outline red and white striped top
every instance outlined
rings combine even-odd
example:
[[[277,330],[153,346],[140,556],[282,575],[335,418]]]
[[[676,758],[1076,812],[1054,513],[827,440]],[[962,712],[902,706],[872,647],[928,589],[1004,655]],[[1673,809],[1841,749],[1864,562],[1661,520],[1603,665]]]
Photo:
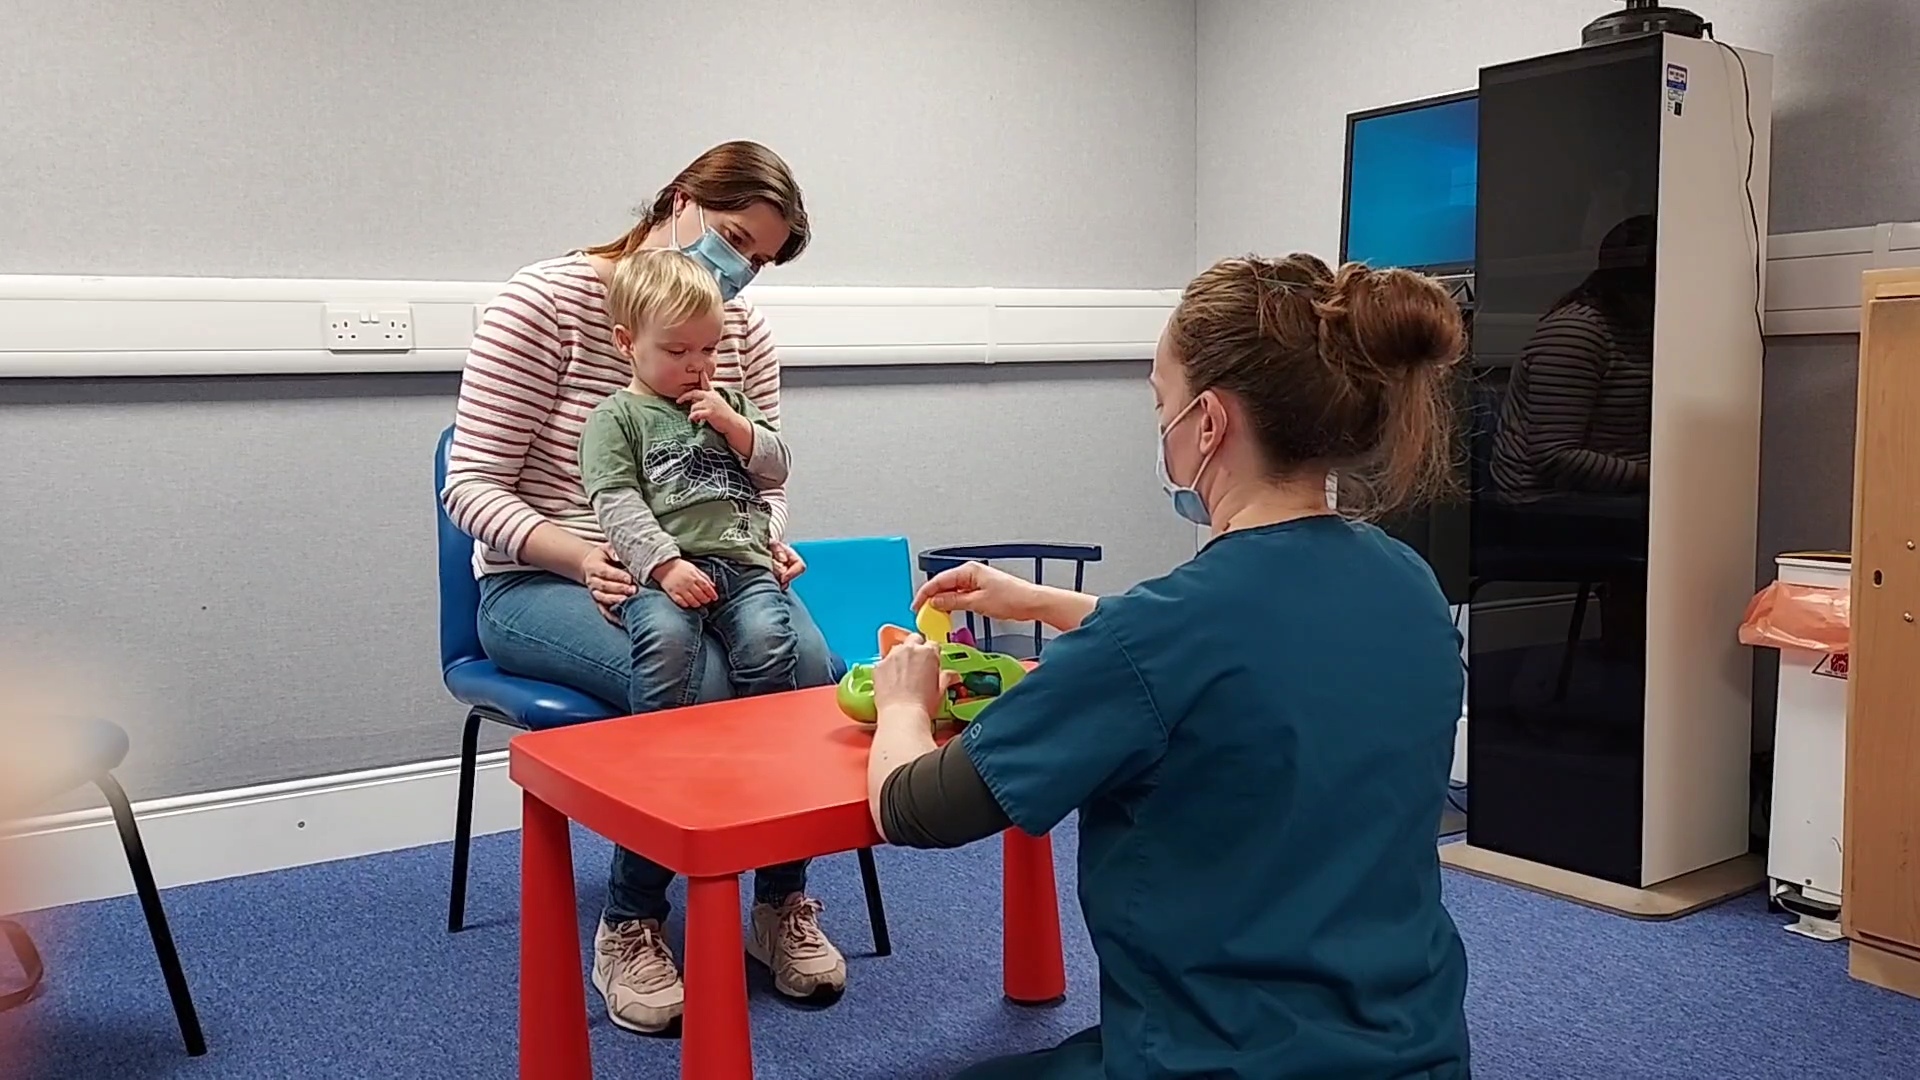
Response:
[[[630,366],[612,345],[612,325],[605,308],[606,288],[584,255],[576,254],[530,265],[517,273],[482,314],[463,372],[443,501],[454,524],[476,539],[474,562],[476,575],[533,569],[517,561],[526,539],[543,520],[594,543],[607,540],[583,491],[577,449],[587,416],[602,400],[631,382]],[[779,427],[779,361],[765,323],[747,301],[728,301],[713,383],[740,389]],[[774,538],[783,537],[788,513],[784,489],[763,492],[771,505]]]

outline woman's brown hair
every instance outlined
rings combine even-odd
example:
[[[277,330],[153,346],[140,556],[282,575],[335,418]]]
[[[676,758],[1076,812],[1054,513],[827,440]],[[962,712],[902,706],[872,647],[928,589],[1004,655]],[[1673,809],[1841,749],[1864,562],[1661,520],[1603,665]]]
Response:
[[[800,189],[787,164],[774,152],[758,142],[739,140],[722,143],[702,153],[656,194],[652,202],[640,211],[640,220],[618,240],[586,249],[586,254],[619,259],[641,248],[651,231],[674,216],[676,199],[684,197],[707,210],[743,211],[758,201],[768,203],[778,212],[789,230],[788,239],[772,259],[775,264],[785,264],[800,255],[810,240],[809,220]]]
[[[1220,262],[1189,283],[1171,320],[1170,334],[1194,395],[1213,388],[1232,393],[1243,402],[1273,472],[1286,475],[1308,467],[1338,469],[1342,479],[1341,506],[1369,518],[1440,495],[1454,488],[1452,371],[1464,352],[1465,334],[1458,306],[1434,280],[1405,270],[1374,270],[1353,262],[1335,272],[1314,255],[1294,254],[1281,259],[1239,258]]]

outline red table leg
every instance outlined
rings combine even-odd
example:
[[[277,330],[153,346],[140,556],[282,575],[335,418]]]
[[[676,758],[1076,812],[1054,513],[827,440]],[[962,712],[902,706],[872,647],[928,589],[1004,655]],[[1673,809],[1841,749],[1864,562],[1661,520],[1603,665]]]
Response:
[[[1033,837],[1014,827],[1003,833],[1003,975],[1005,996],[1019,1005],[1049,1005],[1064,999],[1066,986],[1057,893],[1049,836]]]
[[[686,1080],[752,1080],[753,1070],[742,939],[739,880],[737,876],[688,879],[684,976],[686,999],[682,1027],[682,1077]]]
[[[568,822],[565,816],[527,791],[523,795],[519,1077],[523,1080],[591,1080],[592,1073]]]

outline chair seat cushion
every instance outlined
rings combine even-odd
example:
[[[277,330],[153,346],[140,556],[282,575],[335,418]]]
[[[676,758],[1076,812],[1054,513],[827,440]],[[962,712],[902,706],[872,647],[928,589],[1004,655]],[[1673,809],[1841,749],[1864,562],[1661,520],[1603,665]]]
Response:
[[[127,733],[117,725],[102,719],[63,717],[0,722],[0,817],[33,812],[37,807],[105,775],[120,765],[130,749]]]
[[[497,719],[531,730],[550,728],[610,718],[625,713],[592,696],[558,685],[519,677],[503,672],[490,660],[475,660],[455,665],[444,673],[445,684],[455,698],[465,704],[497,714]]]

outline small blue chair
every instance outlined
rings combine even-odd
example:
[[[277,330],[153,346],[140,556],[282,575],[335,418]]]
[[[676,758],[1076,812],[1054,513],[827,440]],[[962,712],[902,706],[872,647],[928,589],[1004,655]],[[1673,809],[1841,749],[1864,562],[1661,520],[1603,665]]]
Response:
[[[440,435],[434,459],[434,493],[437,521],[440,649],[444,682],[452,696],[469,707],[462,737],[448,921],[449,933],[463,929],[471,836],[471,824],[480,724],[484,720],[521,730],[540,730],[626,715],[627,711],[570,688],[508,674],[487,658],[478,638],[479,589],[472,570],[473,540],[455,526],[441,504],[453,432],[450,427]],[[810,567],[802,582],[826,569],[820,579],[796,590],[812,612],[817,602],[836,612],[843,628],[852,622],[851,607],[836,602],[837,580],[853,585],[872,576],[848,558],[864,541],[848,540],[794,545]],[[891,952],[875,862],[869,848],[858,853],[876,953],[884,957]],[[710,638],[710,650],[723,648]],[[830,649],[837,639],[828,636]]]
[[[129,752],[129,738],[122,728],[106,720],[86,719],[8,729],[1,738],[6,753],[23,753],[32,773],[24,788],[6,791],[0,817],[26,811],[88,783],[98,788],[110,806],[137,894],[188,1055],[201,1057],[208,1049],[138,827],[126,794],[112,774]],[[44,966],[25,930],[12,922],[0,922],[0,927],[27,977],[24,987],[4,995],[8,1007],[25,1003],[37,988]]]
[[[973,561],[990,565],[995,561],[1032,559],[1033,569],[1032,581],[1043,585],[1046,564],[1050,562],[1071,562],[1074,568],[1074,592],[1083,591],[1085,568],[1088,563],[1102,561],[1103,553],[1101,546],[1051,543],[1004,543],[1000,544],[966,545],[935,548],[922,552],[918,559],[919,569],[929,578],[948,569]],[[992,620],[982,618],[981,648],[990,651],[1003,651],[995,648]],[[1045,642],[1041,626],[1036,620],[1032,632],[1032,653],[1025,659],[1038,659]],[[966,625],[971,631],[975,626],[975,615],[969,611],[966,615]]]
[[[914,589],[909,545],[906,537],[866,537],[795,541],[793,546],[807,564],[807,571],[791,586],[823,632],[831,652],[848,663],[871,661],[877,655],[879,627],[889,623],[909,628],[913,625],[911,602]]]

